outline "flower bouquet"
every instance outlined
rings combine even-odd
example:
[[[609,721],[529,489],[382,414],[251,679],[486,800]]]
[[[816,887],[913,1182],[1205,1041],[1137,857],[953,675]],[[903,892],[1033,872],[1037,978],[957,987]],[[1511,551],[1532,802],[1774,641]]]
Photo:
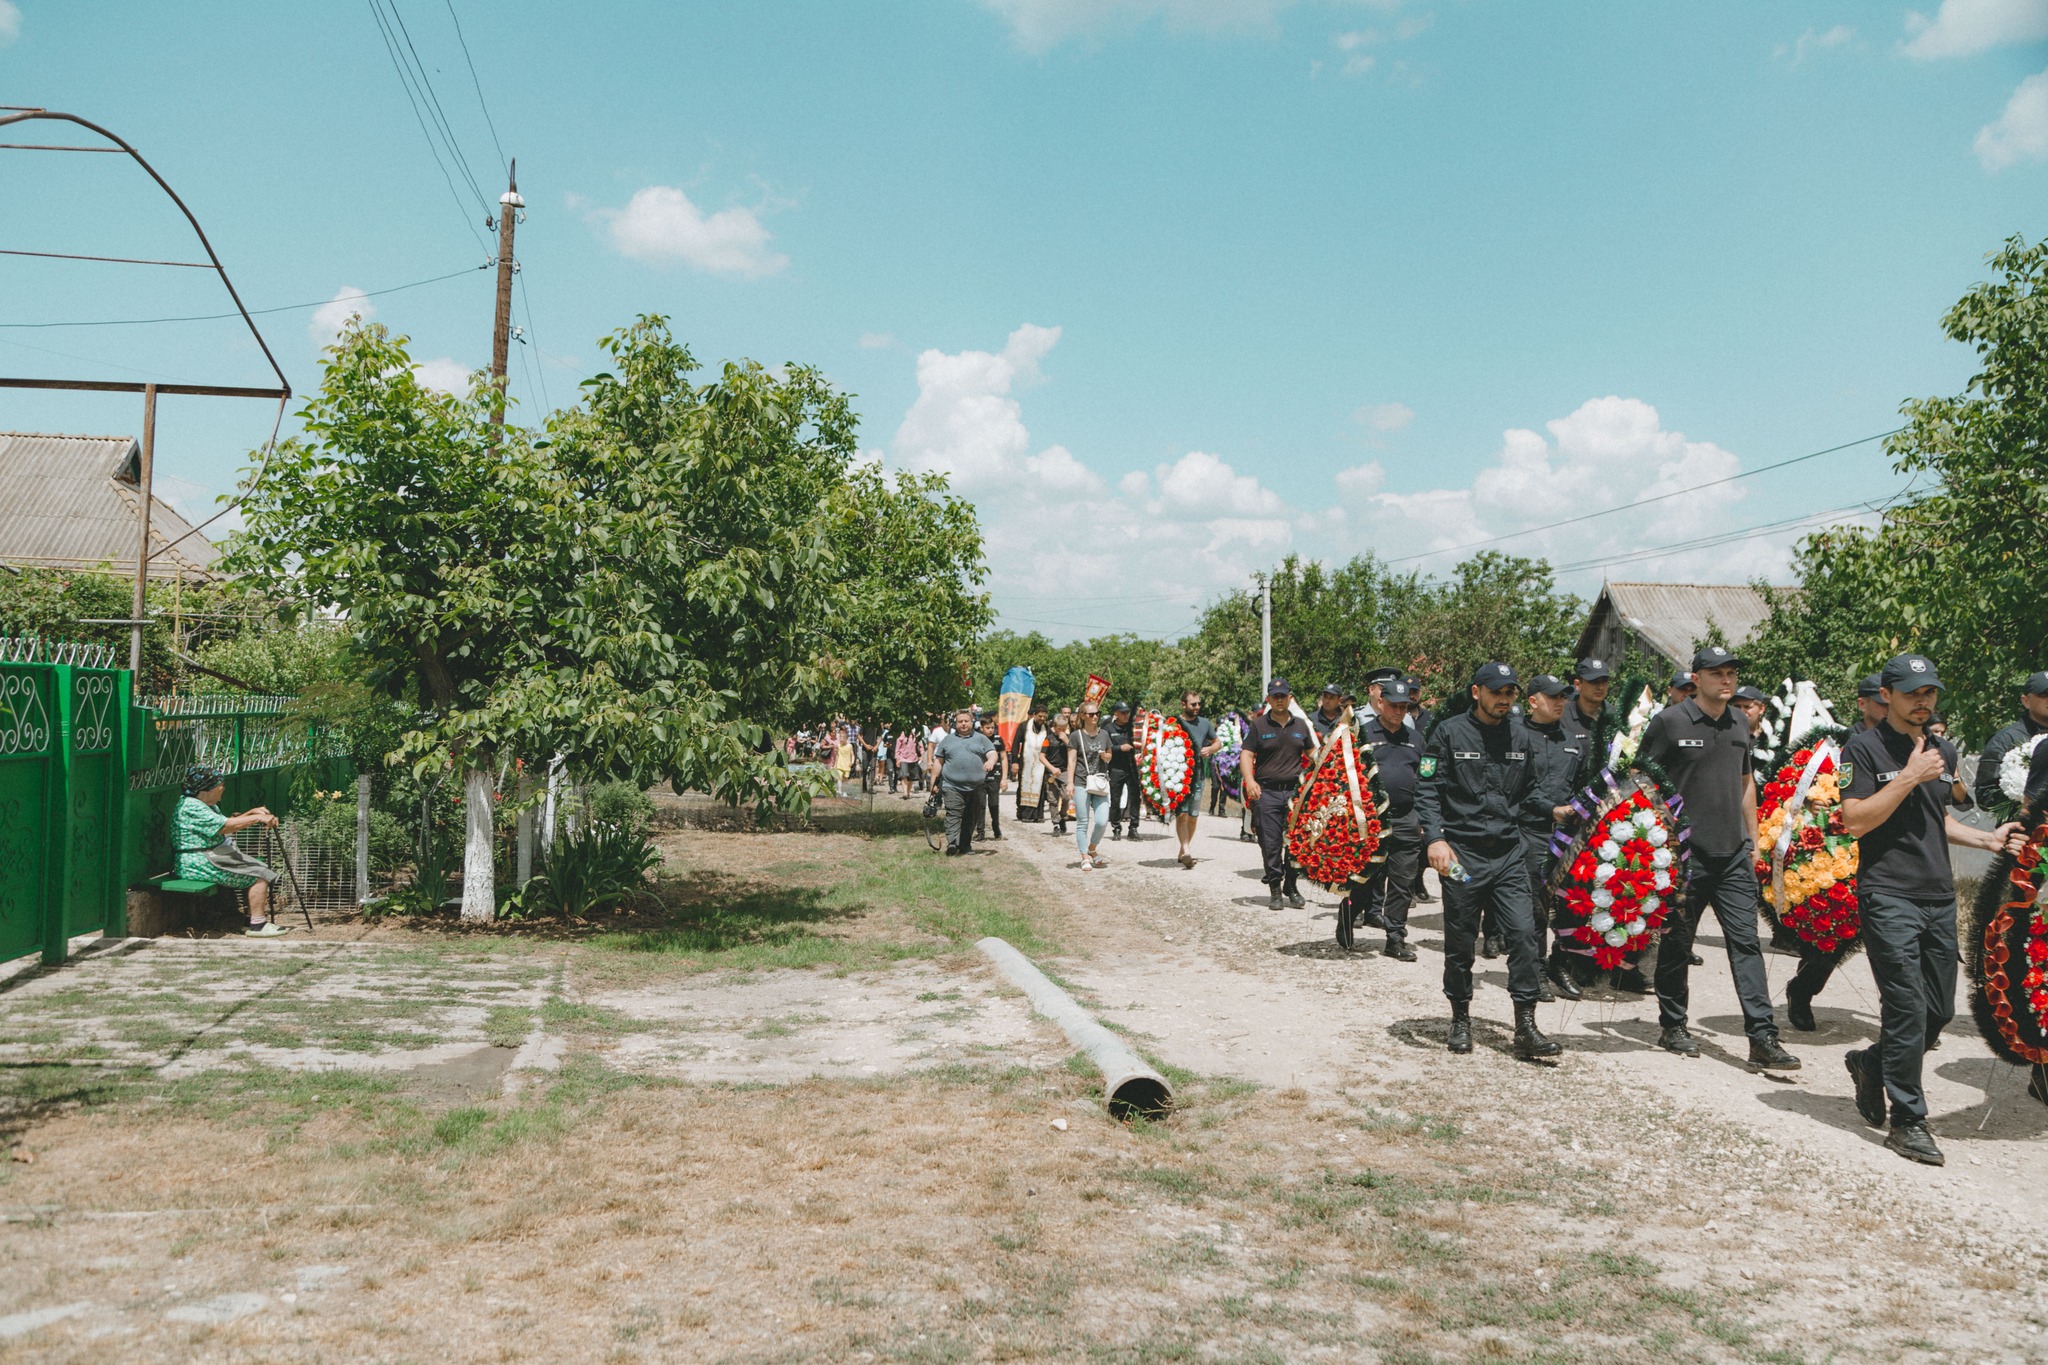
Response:
[[[1638,771],[1619,776],[1605,769],[1600,782],[1586,789],[1572,804],[1581,821],[1576,837],[1561,831],[1553,836],[1553,927],[1560,948],[1592,958],[1601,970],[1631,965],[1682,902],[1688,834],[1681,817],[1682,799],[1666,790],[1653,775]]]
[[[1290,811],[1286,841],[1287,855],[1310,881],[1334,891],[1385,858],[1381,817],[1387,804],[1369,748],[1362,750],[1355,744],[1348,720],[1336,727],[1315,768],[1300,785]]]
[[[1197,756],[1189,735],[1177,718],[1154,712],[1146,714],[1138,745],[1138,765],[1141,794],[1148,807],[1161,816],[1175,814],[1186,801],[1192,786]]]
[[[1233,800],[1242,800],[1240,765],[1244,727],[1244,722],[1237,712],[1228,712],[1217,721],[1217,736],[1221,746],[1211,760],[1213,774],[1225,796]]]
[[[1975,908],[1978,931],[1968,935],[1967,952],[1972,985],[1972,1011],[1982,1035],[1997,1056],[2038,1069],[2048,1065],[2048,904],[2042,903],[2044,848],[2048,848],[2048,798],[2038,798],[2018,815],[2027,837],[2020,853],[1999,852],[1982,882]]]
[[[1759,796],[1759,842],[1756,868],[1767,914],[1777,926],[1824,953],[1846,952],[1859,940],[1861,923],[1855,883],[1859,848],[1842,823],[1838,734],[1829,727],[1807,734],[1783,767],[1764,783]]]

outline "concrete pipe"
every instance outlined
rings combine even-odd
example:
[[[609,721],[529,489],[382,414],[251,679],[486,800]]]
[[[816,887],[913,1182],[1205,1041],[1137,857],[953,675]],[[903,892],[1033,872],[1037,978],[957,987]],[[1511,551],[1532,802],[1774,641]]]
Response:
[[[1108,1110],[1118,1120],[1136,1116],[1159,1118],[1171,1111],[1173,1100],[1168,1082],[1142,1060],[1009,943],[995,936],[979,940],[977,946],[1007,980],[1024,991],[1036,1012],[1058,1025],[1072,1044],[1086,1054],[1102,1073]]]

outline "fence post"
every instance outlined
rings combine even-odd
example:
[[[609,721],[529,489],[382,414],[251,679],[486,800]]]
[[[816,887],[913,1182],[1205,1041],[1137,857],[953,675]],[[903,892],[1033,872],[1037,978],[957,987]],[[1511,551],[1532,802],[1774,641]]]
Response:
[[[516,886],[523,887],[531,880],[533,872],[534,834],[534,812],[531,806],[532,782],[527,768],[522,764],[518,770],[517,793],[519,808],[516,818],[517,841],[516,846]]]
[[[358,775],[356,783],[357,805],[355,863],[356,870],[357,902],[359,906],[367,903],[371,898],[369,839],[371,800],[371,777],[367,773]]]

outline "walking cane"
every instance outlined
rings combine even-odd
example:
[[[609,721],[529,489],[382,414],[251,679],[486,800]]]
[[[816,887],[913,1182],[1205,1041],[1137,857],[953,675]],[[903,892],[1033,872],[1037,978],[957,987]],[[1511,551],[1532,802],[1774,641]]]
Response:
[[[298,898],[302,914],[310,931],[314,927],[303,890],[296,875],[288,849],[288,844],[280,825],[278,831],[278,846],[280,859],[291,882],[295,894]]]

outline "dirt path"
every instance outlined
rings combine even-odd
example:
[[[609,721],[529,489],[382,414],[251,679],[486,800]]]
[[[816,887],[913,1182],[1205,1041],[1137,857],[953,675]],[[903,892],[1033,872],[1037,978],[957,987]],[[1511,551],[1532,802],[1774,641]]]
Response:
[[[1090,956],[1061,967],[1103,1013],[1157,1056],[1189,1069],[1322,1093],[1365,1092],[1456,1121],[1504,1120],[1530,1156],[1606,1168],[1629,1213],[1627,1235],[1674,1280],[1778,1278],[1793,1294],[1777,1307],[1810,1323],[1819,1343],[1872,1329],[1871,1303],[1885,1303],[1884,1326],[1975,1359],[2047,1360],[2048,1108],[2026,1097],[2024,1073],[1992,1059],[1963,1009],[1927,1068],[1934,1128],[1950,1163],[1937,1171],[1895,1157],[1856,1115],[1842,1054],[1876,1037],[1875,993],[1861,957],[1847,962],[1815,1005],[1820,1032],[1785,1036],[1806,1067],[1787,1079],[1752,1075],[1721,939],[1703,933],[1692,979],[1694,1026],[1705,1055],[1691,1062],[1657,1050],[1654,999],[1632,996],[1542,1006],[1540,1021],[1568,1050],[1555,1068],[1518,1062],[1506,1051],[1512,1024],[1504,961],[1481,962],[1474,1011],[1480,1050],[1462,1059],[1444,1051],[1440,904],[1418,905],[1410,925],[1419,960],[1409,965],[1379,955],[1380,935],[1361,928],[1356,954],[1335,948],[1333,895],[1305,886],[1306,910],[1267,911],[1254,846],[1239,841],[1236,820],[1201,818],[1192,872],[1181,868],[1167,827],[1146,821],[1139,842],[1104,842],[1109,868],[1081,874],[1072,841],[1018,822],[1000,855],[1028,859],[1078,900]],[[1775,954],[1768,961],[1777,1000],[1795,959]]]

